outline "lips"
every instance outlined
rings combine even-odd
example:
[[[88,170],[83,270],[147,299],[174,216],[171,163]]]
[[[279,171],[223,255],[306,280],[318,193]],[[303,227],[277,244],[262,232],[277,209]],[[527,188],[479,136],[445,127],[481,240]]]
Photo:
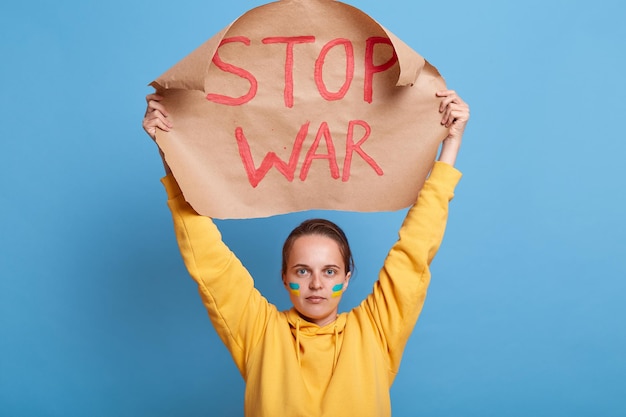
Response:
[[[324,297],[316,296],[309,296],[311,297],[306,297],[306,299],[307,301],[315,304],[323,302],[325,299]]]

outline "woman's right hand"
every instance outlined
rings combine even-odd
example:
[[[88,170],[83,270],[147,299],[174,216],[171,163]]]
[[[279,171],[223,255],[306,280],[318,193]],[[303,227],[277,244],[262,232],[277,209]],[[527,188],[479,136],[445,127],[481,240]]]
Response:
[[[142,125],[147,134],[154,140],[156,140],[156,129],[158,128],[167,132],[173,127],[172,123],[168,120],[168,114],[163,105],[160,101],[163,97],[155,93],[146,96],[147,108]]]

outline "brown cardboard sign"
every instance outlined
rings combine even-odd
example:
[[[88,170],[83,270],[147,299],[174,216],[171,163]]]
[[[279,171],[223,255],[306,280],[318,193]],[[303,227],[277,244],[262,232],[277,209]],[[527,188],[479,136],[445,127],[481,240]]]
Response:
[[[151,84],[162,94],[174,128],[169,132],[158,131],[157,141],[188,202],[201,214],[217,218],[253,218],[311,209],[362,211],[384,211],[402,209],[413,203],[431,167],[439,145],[448,133],[440,124],[439,101],[434,92],[446,88],[438,71],[404,43],[363,12],[349,5],[333,0],[282,0],[250,10],[178,63]]]

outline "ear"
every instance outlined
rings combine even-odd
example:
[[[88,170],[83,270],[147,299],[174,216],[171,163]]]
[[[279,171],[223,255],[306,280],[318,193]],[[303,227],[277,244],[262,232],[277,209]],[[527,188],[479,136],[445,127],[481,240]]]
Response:
[[[288,283],[284,274],[282,274],[282,280],[284,288],[286,289],[289,294],[290,292],[290,288]]]
[[[346,291],[349,285],[350,280],[352,272],[348,272],[346,275],[344,282],[343,291],[344,292]]]

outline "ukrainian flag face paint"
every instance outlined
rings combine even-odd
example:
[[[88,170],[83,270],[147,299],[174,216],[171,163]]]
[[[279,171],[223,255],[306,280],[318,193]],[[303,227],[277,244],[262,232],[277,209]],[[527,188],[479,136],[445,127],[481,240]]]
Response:
[[[332,297],[338,297],[342,295],[343,291],[344,284],[342,283],[340,284],[338,284],[333,287],[332,288]]]
[[[299,296],[300,294],[300,286],[298,283],[294,283],[293,282],[289,283],[289,289],[292,294],[296,296]]]

